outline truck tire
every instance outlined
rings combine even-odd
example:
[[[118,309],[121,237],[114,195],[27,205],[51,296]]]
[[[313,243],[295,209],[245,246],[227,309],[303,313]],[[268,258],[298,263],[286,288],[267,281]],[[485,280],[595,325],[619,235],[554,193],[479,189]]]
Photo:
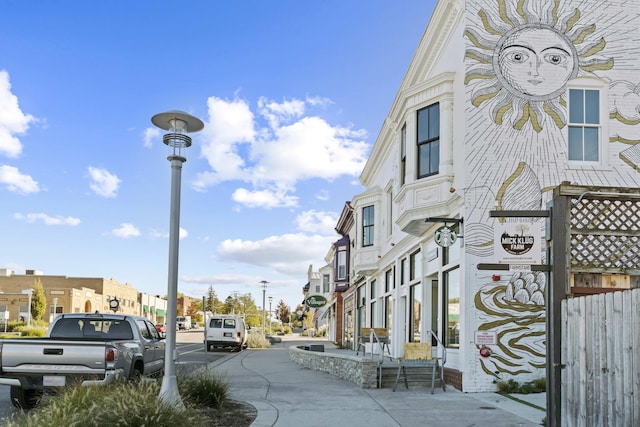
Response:
[[[10,386],[10,399],[13,406],[19,409],[29,410],[33,408],[39,404],[43,394],[43,390],[28,389],[24,389],[18,386]]]

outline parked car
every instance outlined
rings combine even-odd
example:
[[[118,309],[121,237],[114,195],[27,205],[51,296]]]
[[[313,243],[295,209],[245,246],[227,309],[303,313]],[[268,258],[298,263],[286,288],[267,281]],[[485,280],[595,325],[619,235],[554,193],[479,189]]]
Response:
[[[159,324],[155,325],[156,329],[161,336],[164,337],[166,336],[167,329],[166,324]]]
[[[192,322],[191,324],[191,328],[194,329],[198,329],[200,326],[198,322]]]
[[[144,317],[107,313],[75,313],[57,315],[44,338],[8,338],[0,340],[0,385],[10,386],[10,402],[18,408],[29,409],[37,405],[46,390],[60,388],[69,383],[80,383],[84,385],[100,385],[123,380],[138,382],[142,376],[162,377],[164,368],[165,342],[151,322]]]

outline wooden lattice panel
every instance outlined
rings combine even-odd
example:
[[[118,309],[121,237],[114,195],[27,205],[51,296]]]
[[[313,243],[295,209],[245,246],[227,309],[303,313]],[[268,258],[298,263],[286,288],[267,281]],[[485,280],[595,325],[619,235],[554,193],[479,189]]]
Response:
[[[583,198],[572,200],[571,217],[570,259],[572,271],[634,273],[640,272],[640,201],[625,199],[597,199]]]

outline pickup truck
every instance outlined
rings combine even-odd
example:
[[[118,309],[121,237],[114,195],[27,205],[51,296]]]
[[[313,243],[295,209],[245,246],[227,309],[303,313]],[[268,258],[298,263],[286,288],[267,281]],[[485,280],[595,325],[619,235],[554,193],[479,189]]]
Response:
[[[153,324],[148,319],[136,316],[101,313],[73,313],[58,315],[50,326],[45,338],[10,338],[0,340],[0,385],[10,385],[10,396],[12,404],[17,408],[28,409],[38,405],[46,389],[62,387],[71,383],[80,383],[84,385],[100,385],[123,380],[138,382],[144,376],[162,378],[164,371],[165,341],[161,338]]]

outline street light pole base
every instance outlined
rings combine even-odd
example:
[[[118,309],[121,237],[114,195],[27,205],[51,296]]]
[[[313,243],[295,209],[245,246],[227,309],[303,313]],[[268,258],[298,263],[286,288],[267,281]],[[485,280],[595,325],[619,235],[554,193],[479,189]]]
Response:
[[[166,403],[173,405],[179,409],[186,409],[186,408],[180,396],[178,388],[176,376],[172,375],[168,376],[166,375],[163,377],[161,389],[159,394],[159,398]]]

